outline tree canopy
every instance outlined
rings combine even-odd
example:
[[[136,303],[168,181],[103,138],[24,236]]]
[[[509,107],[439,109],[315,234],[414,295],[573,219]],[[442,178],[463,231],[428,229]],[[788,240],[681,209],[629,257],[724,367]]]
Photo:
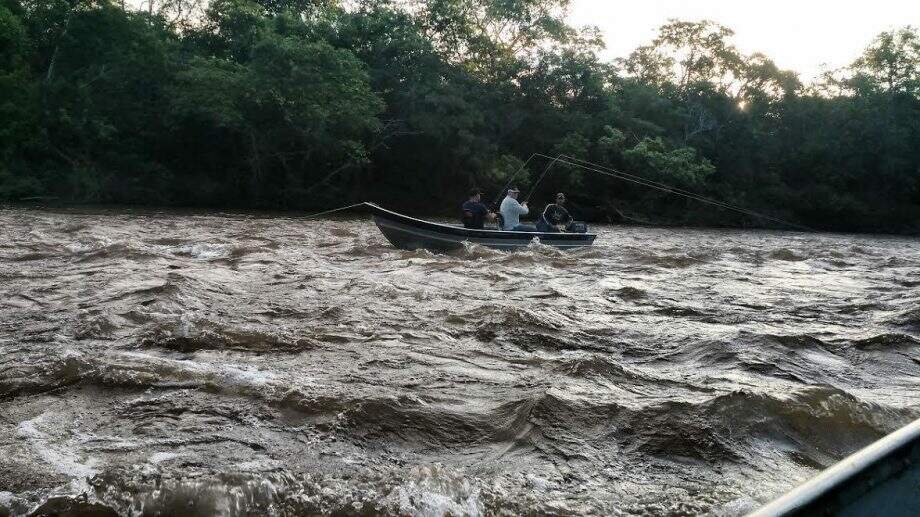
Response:
[[[761,53],[745,54],[734,47],[732,30],[711,21],[671,21],[661,27],[655,40],[617,61],[605,62],[597,56],[604,44],[596,29],[573,27],[566,20],[569,0],[155,0],[138,3],[107,0],[0,0],[0,202],[52,196],[65,202],[273,208],[315,210],[371,199],[405,211],[454,214],[466,190],[475,184],[495,193],[511,179],[528,191],[549,165],[545,158],[525,162],[533,153],[562,154],[781,218],[827,230],[905,232],[920,231],[920,31],[910,26],[879,34],[850,65],[808,85]],[[636,219],[661,223],[769,226],[771,222],[563,164],[548,173],[532,195],[533,202],[546,202],[554,190],[567,190],[580,216],[594,220]]]

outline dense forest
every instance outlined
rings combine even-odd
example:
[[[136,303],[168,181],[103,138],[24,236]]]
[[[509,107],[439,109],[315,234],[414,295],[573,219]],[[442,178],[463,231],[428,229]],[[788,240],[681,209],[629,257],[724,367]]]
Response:
[[[914,233],[920,230],[920,31],[911,27],[881,33],[851,65],[807,84],[761,54],[745,55],[732,44],[733,31],[716,23],[673,21],[661,27],[654,41],[611,63],[597,57],[604,44],[596,29],[571,27],[566,21],[567,0],[162,0],[136,4],[123,0],[0,0],[0,201],[54,199],[64,202],[318,210],[369,199],[408,213],[453,214],[474,184],[496,194],[511,176],[526,193],[549,165],[544,157],[525,162],[533,153],[571,156],[815,228],[829,230]],[[629,220],[665,224],[777,226],[772,222],[559,163],[539,184],[532,201],[543,204],[554,191],[565,190],[584,217],[596,220]]]

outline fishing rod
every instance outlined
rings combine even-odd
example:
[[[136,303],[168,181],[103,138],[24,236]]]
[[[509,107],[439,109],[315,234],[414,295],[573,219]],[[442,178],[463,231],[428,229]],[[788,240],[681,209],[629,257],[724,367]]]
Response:
[[[560,154],[554,159],[553,159],[545,169],[524,201],[525,203],[529,202],[531,197],[536,190],[536,189],[552,168],[564,155]],[[539,156],[543,156],[545,155],[536,154]]]
[[[548,164],[523,202],[528,202],[542,182],[557,163],[562,163],[600,174],[694,200],[728,210],[759,218],[801,230],[812,232],[816,231],[810,227],[753,211],[742,207],[697,194],[693,192],[659,182],[565,154],[560,154],[555,157],[541,153],[533,153],[510,178],[498,195],[493,204],[497,204],[502,195],[516,178],[527,166],[533,159],[538,157],[550,160]],[[357,204],[307,216],[309,218],[354,208],[365,203]],[[340,171],[336,170],[333,174]]]
[[[528,163],[535,157],[541,157],[551,161],[532,189],[526,200],[529,200],[549,171],[557,163],[562,163],[600,174],[691,199],[718,207],[781,224],[794,228],[806,231],[816,231],[809,227],[767,215],[735,205],[700,195],[690,191],[628,173],[609,167],[563,154],[554,157],[540,153],[535,153],[524,163]]]
[[[735,210],[744,210],[751,215],[756,215],[760,217],[769,217],[734,205],[698,194],[697,193],[662,183],[618,170],[611,167],[607,167],[594,163],[567,155],[563,155],[565,159],[585,165],[599,168],[610,173],[609,175],[615,175],[624,176],[646,186],[662,189],[672,193],[676,193],[697,200],[725,208]],[[786,224],[792,224],[787,222],[783,221]]]
[[[493,199],[492,205],[497,205],[501,199],[503,195],[507,193],[507,189],[511,186],[512,183],[521,172],[526,169],[531,160],[540,155],[537,153],[533,153],[509,178],[503,188],[499,190],[498,194],[494,200]]]

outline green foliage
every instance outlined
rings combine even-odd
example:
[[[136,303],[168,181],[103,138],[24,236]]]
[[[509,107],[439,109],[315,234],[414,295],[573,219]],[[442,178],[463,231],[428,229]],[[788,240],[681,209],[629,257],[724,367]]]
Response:
[[[624,132],[608,125],[604,127],[604,135],[599,138],[597,146],[600,152],[604,154],[605,158],[609,160],[611,156],[622,152],[624,144],[627,138]]]
[[[218,35],[243,34],[227,47],[234,49],[219,58],[193,58],[177,74],[170,96],[170,115],[175,125],[185,128],[184,138],[205,148],[213,137],[232,144],[232,152],[222,148],[223,158],[231,158],[223,170],[234,190],[224,194],[245,197],[256,206],[298,206],[314,181],[330,171],[366,163],[368,158],[364,142],[381,128],[377,116],[384,106],[371,90],[365,65],[348,50],[335,48],[325,41],[308,41],[301,37],[311,32],[289,18],[284,24],[261,23],[259,30],[251,31],[241,21],[257,12],[253,4],[239,2],[212,5],[210,16]],[[207,158],[214,163],[222,161],[222,155],[212,155]],[[213,182],[208,190],[218,191]]]
[[[25,62],[26,54],[29,42],[25,28],[19,18],[8,8],[0,6],[0,170],[4,169],[16,142],[25,139],[34,127],[35,123],[34,116],[34,91]]]
[[[525,54],[534,52],[542,46],[554,43],[563,43],[576,36],[576,32],[564,22],[564,16],[570,0],[429,0],[420,3],[418,11],[425,33],[435,42],[440,52],[453,62],[460,63],[472,74],[487,80],[500,81],[512,78],[525,69],[521,59]]]
[[[19,66],[27,46],[27,36],[26,31],[20,19],[8,8],[4,6],[0,6],[0,70],[7,70]]]
[[[513,176],[520,187],[531,187],[547,168],[548,160],[522,161],[533,153],[563,154],[813,226],[838,230],[917,232],[920,228],[920,35],[912,26],[880,34],[853,64],[808,87],[762,54],[743,54],[732,44],[733,31],[712,22],[669,21],[650,44],[613,64],[602,62],[596,53],[604,46],[595,29],[571,27],[564,22],[569,0],[212,0],[165,0],[149,11],[126,11],[112,0],[0,0],[0,201],[55,195],[66,201],[319,209],[370,199],[406,210],[451,212],[473,184],[496,191]],[[695,224],[766,224],[639,185],[557,162],[539,184],[531,202],[542,205],[554,191],[566,190],[583,218],[611,218],[624,211],[646,220]]]
[[[190,34],[194,43],[213,54],[218,56],[231,58],[241,62],[247,60],[254,45],[263,38],[269,30],[268,21],[265,17],[263,7],[250,0],[215,0],[210,3],[206,13],[205,23],[201,30],[195,31]]]
[[[715,167],[705,158],[699,158],[696,150],[689,147],[682,147],[670,149],[661,138],[645,138],[634,147],[623,152],[624,158],[640,176],[650,178],[668,184],[679,186],[701,186],[710,175],[715,171]]]
[[[856,76],[854,83],[864,80],[874,89],[897,93],[920,95],[920,32],[912,27],[906,27],[899,30],[884,32],[878,36],[853,65]]]
[[[295,13],[309,13],[322,8],[329,8],[338,4],[337,0],[253,0],[259,5],[264,8],[267,12],[274,13],[294,12]]]
[[[241,65],[227,60],[213,58],[209,59],[195,56],[176,75],[168,96],[171,108],[169,112],[173,124],[180,124],[184,121],[194,121],[218,129],[241,130],[244,125],[244,116],[238,106],[245,96],[243,92],[245,68]]]
[[[493,183],[515,181],[517,186],[522,186],[525,179],[520,173],[524,168],[524,162],[515,156],[511,155],[503,155],[498,157],[488,170],[484,180]]]

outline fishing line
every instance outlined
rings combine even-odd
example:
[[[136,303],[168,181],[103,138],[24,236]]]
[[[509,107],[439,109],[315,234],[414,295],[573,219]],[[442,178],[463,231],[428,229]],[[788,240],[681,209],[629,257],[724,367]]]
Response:
[[[815,230],[809,227],[757,212],[735,205],[700,195],[690,191],[628,173],[609,167],[563,154],[554,157],[540,153],[533,153],[524,163],[510,178],[498,197],[500,199],[503,191],[507,189],[514,180],[536,156],[551,160],[525,199],[527,203],[556,163],[562,163],[596,173],[698,201],[703,203],[781,224],[794,228],[806,231],[814,232]],[[303,218],[308,219],[352,209],[367,204],[363,202],[308,215]]]
[[[641,180],[637,180],[632,178],[598,169],[573,162],[562,160],[562,162],[581,167],[584,169],[604,175],[645,186],[692,199],[721,208],[738,212],[747,215],[760,218],[792,227],[798,229],[806,231],[816,231],[813,229],[803,225],[763,214],[747,209],[694,194],[685,192],[669,187],[664,187]]]
[[[600,174],[684,197],[729,210],[760,218],[806,231],[816,231],[811,228],[803,225],[763,214],[741,207],[707,197],[682,189],[627,173],[608,167],[562,154],[554,158],[554,157],[540,153],[534,153],[538,156],[553,160],[552,164],[559,162]],[[545,175],[545,172],[534,186],[528,198],[534,193]]]
[[[738,207],[731,204],[703,196],[690,191],[658,182],[609,167],[583,160],[567,155],[562,156],[567,160],[578,162],[599,168],[608,172],[621,175],[644,183],[641,184],[655,188],[667,189],[670,192],[681,194],[686,196],[690,196],[695,199],[717,205],[726,208],[732,209],[747,210],[742,207]]]
[[[330,214],[351,209],[368,204],[365,202],[355,204],[351,205],[333,209],[308,215],[304,216],[303,219],[308,219]]]
[[[506,194],[507,190],[518,175],[525,169],[532,159],[539,155],[535,153],[529,157],[509,179],[502,189],[498,193],[497,197],[494,199],[492,204],[495,205],[501,200],[503,195]]]
[[[677,194],[718,205],[727,208],[735,208],[742,209],[720,201],[708,198],[688,191],[614,169],[566,155],[562,154],[554,158],[550,156],[537,153],[537,155],[556,161],[560,160],[570,165],[577,166],[590,171],[604,174],[622,179],[653,188]],[[538,185],[535,183],[534,191]],[[598,168],[602,170],[593,169],[592,167]]]
[[[551,161],[544,171],[538,179],[531,191],[525,199],[524,202],[528,202],[531,197],[536,190],[537,187],[552,168],[564,155],[560,155]],[[538,156],[543,156],[542,154]]]

